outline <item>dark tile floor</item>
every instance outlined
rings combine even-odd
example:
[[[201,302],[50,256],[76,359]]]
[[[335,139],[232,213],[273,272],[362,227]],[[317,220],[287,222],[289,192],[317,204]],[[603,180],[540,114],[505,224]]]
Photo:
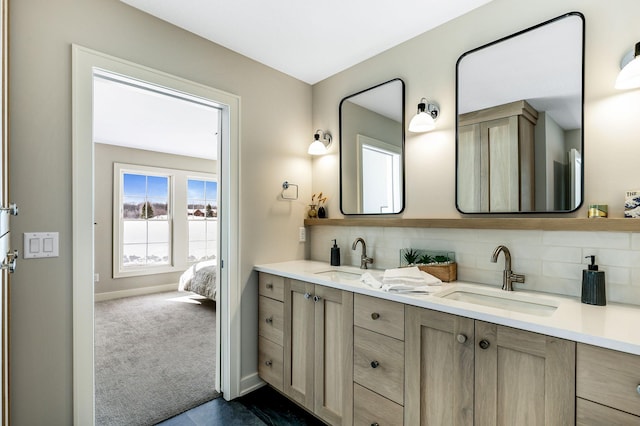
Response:
[[[292,426],[307,425],[320,426],[324,424],[293,403],[269,386],[265,386],[249,394],[231,401],[226,401],[221,397],[208,402],[170,419],[158,424],[158,426],[211,426],[215,425],[234,426]]]

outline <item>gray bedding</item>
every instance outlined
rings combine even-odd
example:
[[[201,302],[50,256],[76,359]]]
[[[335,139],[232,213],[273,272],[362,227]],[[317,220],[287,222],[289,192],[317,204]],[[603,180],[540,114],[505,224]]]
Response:
[[[216,274],[217,267],[216,260],[211,260],[194,264],[181,275],[179,282],[179,291],[191,291],[213,300],[216,300],[217,290],[217,278]]]

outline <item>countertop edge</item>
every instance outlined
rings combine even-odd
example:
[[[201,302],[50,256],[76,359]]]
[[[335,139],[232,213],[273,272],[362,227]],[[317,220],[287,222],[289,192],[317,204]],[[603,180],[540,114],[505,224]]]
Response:
[[[335,268],[324,262],[299,260],[295,261],[256,265],[254,269],[259,272],[263,272],[374,297],[410,305],[529,331],[632,354],[640,355],[640,331],[633,335],[632,329],[627,336],[615,335],[621,333],[619,321],[623,321],[631,317],[640,319],[640,308],[632,305],[610,304],[603,306],[596,306],[581,304],[579,299],[565,296],[543,293],[544,295],[563,300],[556,312],[548,317],[541,317],[461,302],[448,300],[430,295],[414,295],[390,293],[371,288],[355,280],[337,282],[314,273]],[[355,267],[343,266],[338,269],[354,273],[362,271]],[[457,281],[450,284],[464,284],[486,286],[482,284]]]

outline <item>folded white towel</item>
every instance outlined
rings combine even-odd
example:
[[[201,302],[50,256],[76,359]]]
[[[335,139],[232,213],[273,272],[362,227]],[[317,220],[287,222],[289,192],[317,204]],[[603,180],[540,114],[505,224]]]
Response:
[[[402,293],[425,294],[433,293],[441,290],[439,288],[432,285],[422,285],[418,286],[414,285],[398,284],[385,284],[381,287],[383,291],[394,293]]]
[[[367,272],[365,274],[364,272],[360,278],[360,281],[367,285],[371,286],[372,288],[379,289],[382,287],[382,283],[375,278],[371,273]]]
[[[413,281],[420,282],[424,279],[419,268],[415,266],[411,267],[390,269],[385,270],[383,277],[383,282],[402,281]]]

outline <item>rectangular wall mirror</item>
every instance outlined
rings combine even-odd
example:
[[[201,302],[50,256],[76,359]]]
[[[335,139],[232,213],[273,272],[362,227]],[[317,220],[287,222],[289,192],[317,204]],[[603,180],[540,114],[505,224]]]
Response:
[[[579,208],[583,200],[583,133],[584,17],[581,13],[572,12],[465,53],[458,59],[456,73],[457,114],[456,153],[456,208],[463,213],[534,213],[571,212]]]
[[[344,98],[340,103],[339,109],[340,121],[340,170],[341,212],[346,215],[397,214],[404,210],[404,191],[405,187],[404,166],[404,85],[401,79],[393,79]]]

